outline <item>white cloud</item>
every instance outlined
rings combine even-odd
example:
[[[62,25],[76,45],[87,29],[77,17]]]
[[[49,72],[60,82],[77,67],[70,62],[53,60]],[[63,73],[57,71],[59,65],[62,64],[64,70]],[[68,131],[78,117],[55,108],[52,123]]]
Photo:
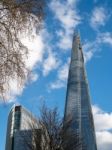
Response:
[[[43,75],[45,76],[49,74],[49,72],[55,69],[59,66],[60,62],[60,60],[58,59],[56,54],[51,51],[48,52],[48,57],[44,60],[43,65]]]
[[[30,75],[28,75],[28,82],[33,82],[37,81],[39,77],[38,73],[35,73],[35,69],[38,67],[39,67],[43,68],[42,72],[43,70],[44,75],[46,75],[52,70],[57,68],[59,62],[55,54],[51,51],[46,51],[47,47],[49,50],[48,43],[49,41],[51,37],[47,31],[48,30],[43,30],[37,35],[35,30],[34,28],[33,32],[29,35],[23,33],[20,38],[23,44],[27,47],[28,47],[28,53],[27,58],[25,57],[24,59],[26,67],[31,71]],[[6,93],[6,97],[5,97],[8,102],[10,102],[15,101],[17,96],[22,94],[24,88],[27,81],[18,86],[18,84],[16,78],[12,80],[11,80],[9,84],[10,84],[10,88],[9,86],[8,91]],[[48,58],[44,60],[44,55],[48,55]],[[49,40],[47,40],[48,38]],[[46,41],[48,42],[45,42]],[[50,45],[51,47],[51,44]]]
[[[66,2],[62,2],[59,0],[54,0],[50,3],[50,7],[53,12],[54,12],[56,19],[58,19],[60,22],[62,27],[65,28],[71,28],[77,25],[78,24],[79,24],[80,17],[78,16],[76,11],[74,9],[73,1],[70,2],[70,0]]]
[[[101,46],[103,44],[107,44],[111,46],[112,48],[112,33],[110,32],[106,32],[102,33],[98,33],[98,34],[95,41],[90,41],[92,42],[88,41],[85,41],[82,47],[83,47],[84,53],[84,57],[85,63],[86,63],[92,59],[95,55],[97,53],[101,51],[100,45]]]
[[[94,56],[95,52],[99,49],[97,48],[98,46],[97,41],[91,42],[86,41],[83,45],[83,47],[82,45],[84,52],[83,50],[84,54],[84,59],[85,63],[86,63],[91,60]]]
[[[95,120],[95,124],[97,132],[98,131],[107,130],[111,130],[112,128],[112,113],[109,113],[105,112],[98,107],[97,106],[93,106],[93,112]]]
[[[48,86],[48,90],[55,89],[59,89],[65,87],[66,87],[67,81],[68,76],[69,68],[70,59],[68,59],[67,63],[66,63],[61,66],[60,67],[57,74],[57,79],[49,84]]]
[[[112,148],[112,133],[108,131],[99,131],[101,132],[96,132],[97,139],[98,143],[98,150],[111,150]]]
[[[93,10],[92,14],[91,21],[90,19],[91,26],[95,29],[100,26],[104,26],[105,25],[108,18],[108,15],[106,9],[102,7],[97,7]]]
[[[69,67],[70,59],[68,59],[67,63],[66,63],[61,67],[60,68],[58,71],[58,79],[63,80],[61,81],[66,81],[68,77]]]
[[[77,12],[75,5],[76,1],[72,0],[68,0],[65,2],[63,2],[59,0],[55,0],[51,1],[51,2],[49,6],[51,10],[52,10],[55,15],[55,18],[59,21],[61,28],[57,33],[57,34],[59,38],[59,40],[57,44],[58,47],[65,50],[70,49],[72,46],[72,37],[74,28],[79,24],[81,19]]]
[[[67,34],[63,31],[58,31],[57,34],[59,37],[59,42],[57,44],[58,47],[65,50],[68,49],[70,49],[72,46],[72,39],[69,34]]]
[[[68,4],[72,5],[76,3],[78,0],[67,0]]]
[[[22,42],[28,49],[28,53],[27,57],[24,57],[24,61],[27,68],[31,71],[32,71],[36,68],[34,67],[43,60],[43,56],[45,52],[45,51],[42,32],[41,31],[40,35],[37,35],[35,29],[31,34],[30,36],[28,33],[24,34],[26,33],[21,34],[20,38]],[[9,82],[5,87],[6,89],[4,95],[5,100],[7,100],[7,102],[11,102],[16,100],[16,96],[21,95],[23,91],[23,90],[25,87],[26,81],[25,81],[21,83],[19,83],[17,78],[16,77],[14,78],[9,80]],[[32,83],[33,82],[37,80],[38,78],[38,74],[36,74],[32,72],[30,75],[30,78],[27,79],[30,79]]]
[[[59,60],[58,55],[57,56],[56,52],[53,52],[52,47],[52,42],[51,44],[52,36],[46,29],[43,29],[37,36],[36,31],[34,27],[33,33],[32,31],[31,35],[27,34],[28,33],[24,34],[24,33],[20,35],[20,38],[23,44],[27,47],[28,47],[28,54],[26,59],[26,57],[24,58],[25,64],[31,72],[31,73],[28,77],[29,83],[37,81],[40,76],[39,75],[35,70],[37,68],[41,68],[41,70],[43,74],[43,76],[47,76],[51,71],[57,69],[57,68],[59,65],[61,60]],[[21,95],[25,86],[26,81],[23,83],[22,83],[20,87],[19,87],[16,79],[14,79],[10,81],[12,86],[9,87],[6,97],[6,99],[10,101],[10,102],[15,101],[16,97],[16,96]]]
[[[42,34],[38,35],[34,32],[33,34],[33,38],[31,38],[27,35],[26,37],[26,34],[24,38],[24,35],[21,39],[22,43],[29,49],[27,59],[25,59],[26,66],[30,69],[34,68],[34,67],[37,63],[42,61],[44,53],[44,47],[43,36]]]
[[[99,33],[98,38],[97,39],[99,43],[103,43],[108,44],[111,46],[112,46],[112,33],[108,32],[104,32],[106,33]]]
[[[86,64],[89,60],[91,60],[94,54],[93,51],[86,51],[84,54],[84,60]]]
[[[39,76],[37,73],[31,72],[28,77],[29,81],[30,82],[34,82],[38,80]]]
[[[16,100],[16,96],[17,96],[21,95],[23,90],[25,87],[25,83],[18,83],[16,79],[11,80],[13,79],[9,80],[8,86],[6,83],[5,89],[6,87],[4,95],[5,101],[10,103],[15,101]]]
[[[112,131],[111,133],[112,129],[112,112],[110,113],[108,113],[104,111],[97,106],[94,106],[92,107],[93,111],[94,120],[95,124],[96,134],[98,149],[99,150],[111,150],[112,146]]]
[[[64,81],[63,83],[61,80],[57,80],[53,82],[48,85],[48,90],[55,89],[59,89],[65,87]]]

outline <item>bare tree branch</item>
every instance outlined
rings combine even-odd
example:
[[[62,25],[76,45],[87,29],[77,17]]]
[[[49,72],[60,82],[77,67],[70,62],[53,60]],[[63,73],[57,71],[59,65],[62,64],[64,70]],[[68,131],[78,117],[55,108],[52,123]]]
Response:
[[[23,84],[27,78],[27,76],[30,70],[26,67],[24,59],[27,58],[28,50],[28,48],[23,45],[20,38],[21,33],[25,33],[27,32],[31,33],[34,27],[39,31],[42,26],[42,22],[44,14],[44,0],[0,0],[0,97],[5,100],[6,98],[6,93],[8,92],[9,88],[9,81],[15,79],[17,80],[18,84],[19,85]]]
[[[31,139],[31,136],[28,135],[28,134],[23,137],[23,141],[25,141],[26,142],[22,143],[26,145],[26,149],[25,150],[61,150],[79,150],[81,146],[81,142],[77,142],[79,137],[73,130],[70,126],[71,126],[72,121],[71,119],[69,120],[65,123],[63,123],[63,119],[61,118],[60,117],[58,113],[57,108],[51,109],[49,109],[44,105],[41,110],[41,115],[39,120],[38,118],[37,126],[36,128],[35,124],[36,126],[35,121],[30,122],[30,131],[32,131],[33,139],[31,143]],[[28,142],[29,141],[30,141],[30,143]],[[30,140],[27,139],[29,139],[30,138]]]

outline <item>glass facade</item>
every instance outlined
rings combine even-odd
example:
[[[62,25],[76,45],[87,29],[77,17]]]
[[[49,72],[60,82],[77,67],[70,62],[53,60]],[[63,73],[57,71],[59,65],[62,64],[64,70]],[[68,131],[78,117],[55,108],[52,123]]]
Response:
[[[13,106],[9,114],[8,119],[7,129],[6,144],[5,150],[29,150],[29,149],[25,144],[26,141],[31,144],[32,142],[32,131],[33,133],[31,123],[35,123],[35,129],[39,128],[38,127],[37,125],[37,121],[32,115],[32,114],[23,107],[21,106]],[[24,139],[23,137],[24,135]]]
[[[74,132],[76,132],[79,136],[77,142],[80,142],[81,144],[80,150],[97,150],[95,134],[94,127],[92,112],[90,101],[90,97],[89,92],[88,83],[87,79],[84,65],[84,61],[82,49],[80,41],[80,37],[78,33],[74,33],[73,43],[71,55],[71,61],[69,71],[68,81],[67,88],[66,100],[65,109],[65,122],[69,118],[71,117],[72,119],[71,128],[73,128]]]

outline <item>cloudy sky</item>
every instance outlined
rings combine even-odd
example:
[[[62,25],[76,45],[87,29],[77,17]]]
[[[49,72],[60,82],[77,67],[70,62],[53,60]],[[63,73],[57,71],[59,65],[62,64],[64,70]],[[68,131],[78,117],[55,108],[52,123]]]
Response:
[[[37,37],[35,28],[34,30],[32,38],[22,35],[21,39],[26,46],[30,49],[29,54],[28,60],[26,60],[26,64],[32,71],[28,82],[24,85],[18,89],[16,84],[16,80],[10,82],[11,89],[7,96],[10,102],[6,104],[0,103],[0,150],[4,149],[6,133],[6,129],[8,113],[10,109],[14,103],[23,105],[35,114],[38,113],[38,107],[44,100],[49,107],[57,106],[61,114],[63,114],[64,105],[65,99],[67,78],[68,74],[68,70],[70,59],[70,55],[72,44],[72,39],[74,30],[79,30],[80,32],[84,55],[86,68],[89,82],[91,97],[92,104],[95,123],[96,133],[97,138],[98,150],[112,150],[112,84],[112,20],[112,0],[84,0],[48,0],[46,11],[46,15],[43,29]]]

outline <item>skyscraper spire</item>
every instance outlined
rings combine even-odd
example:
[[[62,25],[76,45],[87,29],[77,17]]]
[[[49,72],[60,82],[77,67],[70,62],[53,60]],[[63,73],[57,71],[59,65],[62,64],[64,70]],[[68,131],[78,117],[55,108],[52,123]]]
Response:
[[[75,30],[73,38],[73,42],[71,56],[71,61],[69,71],[68,81],[67,88],[66,100],[65,109],[65,113],[64,118],[65,116],[65,121],[68,120],[69,117],[73,117],[72,118],[71,128],[79,135],[79,138],[77,142],[80,142],[81,140],[81,145],[82,143],[80,150],[97,150],[96,143],[95,133],[91,107],[90,100],[90,98],[88,84],[85,69],[84,65],[84,61],[82,49],[80,40],[80,36],[79,32],[76,32]]]

